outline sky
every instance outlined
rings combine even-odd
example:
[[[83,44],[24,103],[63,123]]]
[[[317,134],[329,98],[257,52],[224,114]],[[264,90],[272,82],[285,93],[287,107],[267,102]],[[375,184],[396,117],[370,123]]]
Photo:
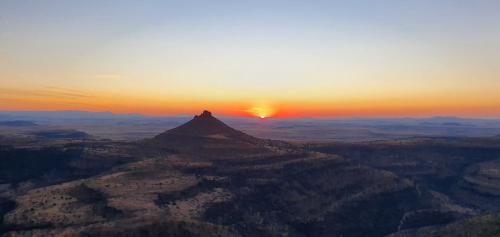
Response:
[[[205,109],[224,115],[279,117],[405,117],[435,116],[500,117],[500,1],[434,0],[325,1],[233,0],[130,1],[126,0],[0,0],[0,110],[80,110],[159,115],[195,114]]]

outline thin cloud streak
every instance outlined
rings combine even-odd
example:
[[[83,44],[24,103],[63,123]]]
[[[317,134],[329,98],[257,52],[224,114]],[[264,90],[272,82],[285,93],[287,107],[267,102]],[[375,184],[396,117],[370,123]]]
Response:
[[[0,93],[3,98],[32,97],[55,98],[62,98],[60,99],[69,98],[93,98],[94,96],[88,94],[82,91],[62,88],[54,87],[47,87],[39,89],[29,89],[7,88],[0,88]]]

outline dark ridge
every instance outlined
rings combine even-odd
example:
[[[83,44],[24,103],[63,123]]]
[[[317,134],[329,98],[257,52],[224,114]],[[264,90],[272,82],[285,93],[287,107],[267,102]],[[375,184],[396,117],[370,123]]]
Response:
[[[15,120],[13,121],[0,121],[0,127],[32,127],[37,126],[39,125],[35,123],[30,121],[19,120]]]
[[[107,199],[106,198],[103,193],[97,190],[91,188],[84,184],[81,184],[81,185],[74,187],[69,193],[72,197],[76,198],[79,202],[86,204],[90,204],[104,201]]]
[[[176,191],[172,192],[171,191],[164,193],[159,193],[156,200],[155,199],[155,204],[160,207],[165,207],[166,205],[173,204],[178,200],[186,199],[191,198],[195,196],[200,193],[206,192],[212,190],[217,187],[222,185],[215,181],[203,179],[196,185],[180,191]]]
[[[39,131],[31,133],[38,139],[49,140],[57,139],[78,140],[83,140],[90,139],[90,135],[84,132],[79,131],[75,130],[46,130],[42,131]]]
[[[15,184],[30,179],[34,179],[38,181],[56,174],[57,178],[63,178],[71,177],[73,172],[75,171],[71,164],[74,161],[82,157],[82,148],[77,148],[67,149],[65,150],[54,147],[48,147],[37,149],[20,148],[20,149],[4,146],[0,146],[0,183],[11,183]]]
[[[91,188],[84,184],[75,187],[71,190],[69,194],[83,204],[87,204],[92,205],[92,211],[96,214],[105,218],[114,218],[119,216],[123,213],[119,210],[109,206],[107,198],[104,193],[98,190]]]
[[[208,237],[224,237],[237,236],[225,228],[211,224],[200,222],[163,220],[159,220],[151,223],[132,223],[122,226],[101,226],[93,227],[88,230],[84,230],[79,236],[84,237],[153,237],[164,236],[201,237],[199,236]]]
[[[11,200],[6,198],[0,197],[0,235],[1,235],[9,230],[8,229],[3,223],[3,218],[5,214],[15,209],[16,205],[15,201]]]

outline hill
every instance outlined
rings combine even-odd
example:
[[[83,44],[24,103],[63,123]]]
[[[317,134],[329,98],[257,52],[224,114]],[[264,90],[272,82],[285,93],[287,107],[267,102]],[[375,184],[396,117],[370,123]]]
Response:
[[[454,230],[459,223],[486,210],[496,210],[488,205],[479,206],[482,195],[488,194],[493,207],[498,199],[498,190],[489,186],[498,186],[497,174],[500,167],[496,160],[500,151],[497,139],[459,139],[435,138],[385,142],[345,144],[338,143],[294,144],[257,138],[232,128],[213,116],[210,112],[205,111],[186,123],[149,139],[138,142],[108,142],[92,140],[73,141],[60,139],[45,143],[46,155],[42,157],[36,142],[29,148],[4,147],[2,157],[9,157],[2,167],[5,183],[11,183],[3,193],[7,199],[2,200],[3,224],[0,229],[7,236],[244,236],[314,236],[355,237],[368,236],[379,237],[424,231],[440,225]],[[52,165],[25,167],[30,157],[40,162],[52,161]],[[460,199],[458,193],[466,193],[470,200]],[[23,171],[26,176],[21,180],[14,175]]]
[[[287,143],[256,138],[233,128],[216,118],[208,111],[203,111],[200,115],[196,115],[193,119],[179,126],[155,136],[154,138],[143,141],[143,144],[149,149],[166,149],[187,154],[191,154],[199,158],[212,159],[222,159],[230,157],[241,157],[249,155],[253,155],[273,154],[289,147]]]
[[[200,115],[196,115],[193,119],[182,125],[167,131],[161,134],[157,135],[154,139],[159,140],[170,140],[171,138],[186,137],[206,138],[219,139],[227,139],[243,141],[252,143],[259,142],[260,139],[258,139],[242,132],[232,128],[213,116],[211,112],[207,111],[203,111]]]

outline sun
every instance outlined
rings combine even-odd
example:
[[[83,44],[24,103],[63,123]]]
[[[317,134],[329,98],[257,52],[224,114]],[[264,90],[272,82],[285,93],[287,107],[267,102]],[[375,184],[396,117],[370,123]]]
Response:
[[[276,114],[276,110],[273,108],[268,106],[264,106],[260,105],[262,106],[257,106],[244,110],[246,112],[250,115],[262,119],[270,118]]]

